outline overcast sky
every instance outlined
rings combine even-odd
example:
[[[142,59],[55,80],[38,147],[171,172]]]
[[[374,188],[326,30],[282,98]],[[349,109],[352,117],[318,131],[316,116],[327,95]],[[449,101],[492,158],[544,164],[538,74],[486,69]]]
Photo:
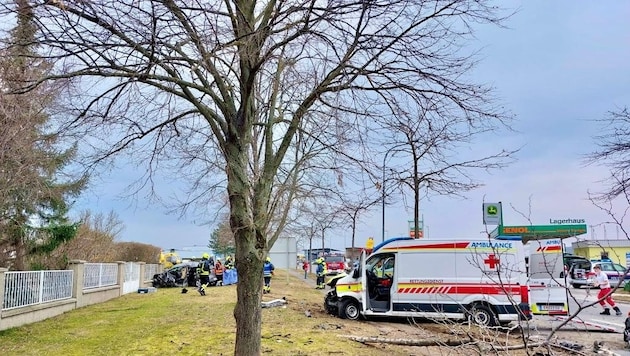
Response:
[[[605,118],[607,111],[630,104],[630,28],[628,24],[630,2],[624,1],[501,1],[500,5],[518,10],[505,24],[508,28],[484,26],[477,33],[477,47],[481,49],[482,62],[473,74],[475,82],[492,84],[505,107],[515,115],[514,132],[485,139],[474,149],[485,150],[491,147],[523,147],[513,165],[502,171],[477,176],[486,186],[466,195],[466,199],[439,197],[420,203],[429,239],[478,237],[483,229],[481,202],[503,202],[504,224],[515,225],[529,223],[512,206],[530,216],[533,224],[548,224],[550,219],[581,218],[591,225],[611,220],[588,200],[588,191],[600,191],[603,187],[600,181],[608,174],[603,167],[584,165],[584,155],[596,150],[594,138],[600,125],[593,120]],[[154,244],[163,248],[191,249],[206,245],[212,226],[200,226],[198,222],[167,214],[163,208],[143,205],[142,196],[136,203],[120,198],[133,172],[123,167],[102,176],[76,205],[77,211],[88,208],[94,212],[116,211],[127,227],[120,239]],[[408,222],[414,211],[405,209],[402,204],[387,206],[385,228],[387,237],[407,235]],[[370,235],[381,241],[381,208],[364,217],[357,235],[357,244],[362,246]],[[350,231],[327,236],[326,244],[338,249],[350,245]],[[595,228],[596,237],[617,237],[613,226]]]

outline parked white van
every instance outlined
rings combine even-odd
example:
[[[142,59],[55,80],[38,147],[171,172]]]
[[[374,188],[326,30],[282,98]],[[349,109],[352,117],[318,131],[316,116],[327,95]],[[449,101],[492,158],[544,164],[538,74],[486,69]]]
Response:
[[[531,319],[529,306],[523,244],[519,241],[475,240],[456,241],[448,240],[423,240],[407,238],[397,238],[386,241],[375,248],[369,257],[362,256],[360,267],[351,274],[331,281],[330,285],[335,287],[325,297],[325,305],[328,312],[343,318],[358,319],[361,315],[369,317],[419,317],[423,318],[468,320],[483,326],[494,326],[524,319]]]

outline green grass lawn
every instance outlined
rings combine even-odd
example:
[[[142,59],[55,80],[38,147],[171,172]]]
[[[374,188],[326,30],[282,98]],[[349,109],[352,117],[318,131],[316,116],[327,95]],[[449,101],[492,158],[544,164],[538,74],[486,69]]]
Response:
[[[193,288],[183,295],[180,288],[158,289],[156,293],[142,294],[134,293],[100,304],[78,309],[44,321],[0,332],[0,355],[7,355],[168,355],[233,355],[235,336],[235,323],[233,312],[236,301],[236,286],[210,287],[205,297],[200,296]],[[263,309],[262,348],[265,355],[332,355],[399,354],[388,346],[374,348],[336,336],[366,329],[366,323],[342,320],[324,313],[323,306],[323,294],[306,285],[305,281],[279,270],[272,282],[272,293],[264,296],[264,300],[286,297],[289,302],[287,306]],[[309,319],[304,313],[308,308],[313,316]]]

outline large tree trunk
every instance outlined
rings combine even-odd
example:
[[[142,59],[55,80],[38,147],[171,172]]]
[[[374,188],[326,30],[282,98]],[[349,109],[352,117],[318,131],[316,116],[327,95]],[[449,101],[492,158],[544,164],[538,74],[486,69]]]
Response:
[[[253,210],[262,209],[249,199],[251,192],[247,174],[247,158],[241,149],[237,139],[233,138],[228,145],[227,165],[228,187],[228,192],[230,204],[230,225],[235,237],[236,252],[235,257],[235,266],[238,274],[237,293],[237,301],[234,311],[234,315],[236,322],[236,330],[235,355],[240,356],[261,355],[261,327],[262,321],[261,306],[263,277],[262,279],[263,257],[266,246],[265,234],[256,225],[260,213]]]
[[[239,356],[260,355],[261,345],[261,332],[262,316],[261,312],[262,290],[262,274],[263,262],[255,246],[256,236],[247,229],[237,232],[236,238],[236,252],[235,257],[238,276],[237,293],[237,303],[234,310],[234,316],[236,320],[236,333],[235,355]]]

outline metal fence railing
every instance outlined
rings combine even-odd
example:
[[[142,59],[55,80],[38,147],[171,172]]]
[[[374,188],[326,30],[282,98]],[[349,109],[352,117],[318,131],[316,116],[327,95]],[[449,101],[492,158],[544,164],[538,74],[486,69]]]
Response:
[[[84,278],[83,289],[97,288],[102,287],[116,285],[118,282],[118,263],[84,263]]]
[[[5,273],[4,301],[1,309],[5,310],[71,298],[73,285],[73,270],[52,270],[50,271],[19,271]]]
[[[159,273],[162,272],[162,266],[158,264],[147,264],[145,265],[144,276],[144,281],[152,280],[154,275]]]

